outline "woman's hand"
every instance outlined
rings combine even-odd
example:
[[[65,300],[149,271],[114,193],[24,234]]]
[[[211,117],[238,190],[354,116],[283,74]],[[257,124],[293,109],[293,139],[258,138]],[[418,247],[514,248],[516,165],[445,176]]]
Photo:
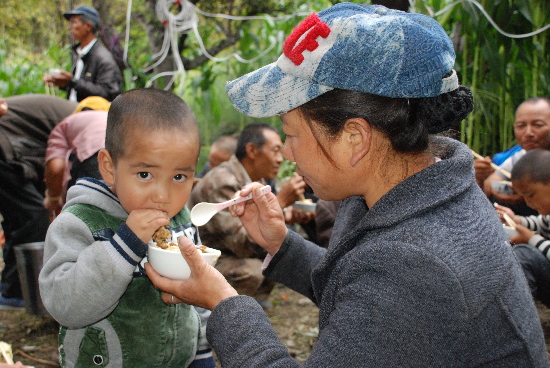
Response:
[[[246,201],[233,206],[229,207],[229,211],[233,217],[239,217],[249,235],[253,238],[256,243],[266,250],[269,254],[274,255],[279,249],[286,236],[288,230],[285,224],[283,212],[275,195],[271,193],[263,194],[260,188],[263,186],[259,183],[255,182],[244,186],[241,191],[237,192],[235,196],[246,196],[251,193],[253,194],[252,200]]]
[[[154,286],[163,291],[162,298],[166,304],[175,304],[182,301],[188,304],[197,306],[212,310],[223,300],[232,296],[238,295],[235,289],[231,287],[222,274],[204,260],[195,245],[187,238],[183,236],[178,239],[178,243],[180,250],[191,270],[191,274],[189,279],[182,281],[169,279],[159,275],[149,263],[145,264],[146,273]]]

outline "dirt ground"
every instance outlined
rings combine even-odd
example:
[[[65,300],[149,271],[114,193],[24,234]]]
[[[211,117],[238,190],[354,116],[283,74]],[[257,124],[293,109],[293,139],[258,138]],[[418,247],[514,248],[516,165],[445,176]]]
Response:
[[[57,340],[58,324],[49,316],[38,316],[30,315],[23,311],[0,311],[0,340],[12,344],[15,361],[19,360],[25,364],[38,368],[55,367],[59,366],[55,360],[55,353],[57,349]],[[308,299],[293,291],[281,285],[277,285],[271,295],[270,300],[274,306],[267,313],[275,330],[283,343],[288,347],[290,354],[300,361],[305,361],[316,341],[318,332],[318,308]],[[550,352],[550,309],[538,303],[538,309],[547,344]]]
[[[55,367],[59,366],[55,360],[55,353],[57,349],[57,340],[58,324],[49,316],[38,316],[30,315],[23,311],[8,311],[0,310],[0,340],[11,344],[14,355],[14,360],[18,360],[27,365],[31,365],[37,368]],[[304,361],[309,354],[317,338],[318,308],[308,299],[285,287],[277,285],[271,295],[270,300],[274,306],[267,313],[275,329],[281,340],[288,348],[290,353],[299,361]]]

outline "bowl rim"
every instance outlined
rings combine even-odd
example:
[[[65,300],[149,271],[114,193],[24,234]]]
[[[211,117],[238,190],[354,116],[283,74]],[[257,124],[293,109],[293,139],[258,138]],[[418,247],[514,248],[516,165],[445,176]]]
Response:
[[[314,202],[307,202],[295,201],[293,205],[300,204],[298,205],[307,206],[315,206],[318,204]]]
[[[148,247],[156,250],[157,251],[172,253],[181,254],[181,252],[174,251],[166,249],[161,248],[153,244],[148,244]],[[206,247],[207,252],[202,252],[200,253],[207,254],[221,254],[221,251],[217,249],[208,247]]]

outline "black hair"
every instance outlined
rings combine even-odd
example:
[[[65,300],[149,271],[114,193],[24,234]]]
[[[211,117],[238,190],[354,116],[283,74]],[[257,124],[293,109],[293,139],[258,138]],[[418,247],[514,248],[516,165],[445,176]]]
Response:
[[[533,182],[546,184],[550,182],[550,151],[542,148],[537,148],[529,151],[515,163],[511,172],[512,179],[513,181],[528,180]]]
[[[79,16],[81,21],[83,24],[90,23],[92,27],[92,33],[94,33],[94,34],[98,31],[99,27],[99,23],[98,25],[96,22],[94,22],[88,17],[84,15],[80,14]]]
[[[316,131],[312,125],[312,121],[318,122],[317,126],[325,137],[332,141],[340,135],[346,121],[351,118],[363,118],[375,129],[386,135],[390,141],[394,150],[401,153],[419,153],[429,148],[430,134],[442,133],[451,129],[459,129],[459,123],[473,110],[473,100],[470,90],[460,85],[458,89],[435,97],[425,98],[392,98],[348,90],[336,89],[329,91],[302,105],[298,109],[306,119],[316,139],[320,142]],[[330,159],[328,154],[324,147],[320,144],[322,151]]]
[[[241,132],[238,139],[237,144],[235,155],[239,161],[243,159],[246,155],[246,145],[249,143],[253,143],[256,147],[260,148],[266,143],[266,139],[264,135],[264,130],[271,130],[279,134],[277,130],[271,125],[259,122],[255,122],[246,126]]]
[[[196,119],[190,107],[179,97],[173,93],[158,89],[150,88],[142,88],[125,92],[116,97],[112,103],[108,112],[105,145],[115,163],[117,159],[123,156],[126,140],[130,132],[135,131],[145,134],[153,130],[165,130],[176,129],[197,135],[197,142],[200,142],[200,134]],[[197,157],[200,148],[197,144]]]

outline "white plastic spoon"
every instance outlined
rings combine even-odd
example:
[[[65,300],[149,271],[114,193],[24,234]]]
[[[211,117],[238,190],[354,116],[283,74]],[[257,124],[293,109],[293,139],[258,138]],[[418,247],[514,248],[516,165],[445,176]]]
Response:
[[[252,198],[252,192],[248,196],[242,197],[234,198],[225,202],[219,203],[214,203],[202,202],[195,205],[191,211],[190,215],[192,223],[196,226],[201,226],[208,222],[216,213],[228,207],[241,202],[248,200]],[[260,188],[262,193],[266,194],[271,192],[271,187],[267,185]]]

